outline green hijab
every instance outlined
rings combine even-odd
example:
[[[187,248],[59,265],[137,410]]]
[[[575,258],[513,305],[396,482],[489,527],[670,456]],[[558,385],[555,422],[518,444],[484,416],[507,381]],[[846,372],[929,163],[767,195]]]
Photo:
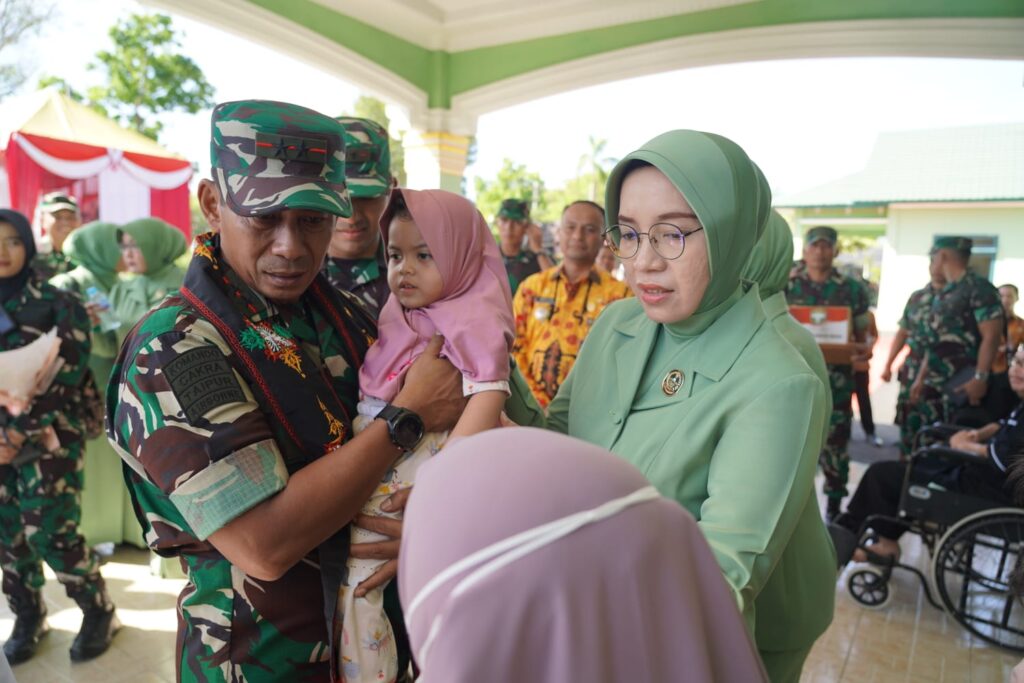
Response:
[[[175,268],[174,261],[183,255],[188,247],[187,241],[180,230],[157,218],[143,218],[125,224],[121,229],[136,241],[146,261],[147,270],[144,275],[152,280],[159,281],[168,269]]]
[[[741,277],[754,246],[762,232],[770,209],[771,193],[763,174],[740,147],[730,140],[718,135],[690,130],[676,130],[659,135],[622,159],[611,172],[606,189],[607,218],[610,224],[617,222],[621,187],[625,176],[642,161],[659,169],[681,193],[693,209],[704,229],[709,265],[710,281],[698,308],[688,321],[680,321],[682,327],[691,327],[699,321],[700,328],[705,328],[727,310],[738,297]]]
[[[786,288],[793,263],[794,249],[792,233],[785,219],[776,211],[772,209],[764,233],[755,246],[743,275],[744,279],[750,280],[758,284],[761,299],[765,300]]]
[[[63,251],[75,265],[88,271],[104,290],[109,291],[117,281],[117,267],[121,257],[118,241],[119,227],[112,223],[96,221],[87,224],[71,232],[64,243]]]

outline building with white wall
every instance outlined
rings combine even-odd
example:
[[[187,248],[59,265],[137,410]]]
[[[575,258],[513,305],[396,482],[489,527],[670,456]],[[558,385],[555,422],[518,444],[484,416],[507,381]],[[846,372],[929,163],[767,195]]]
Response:
[[[928,282],[928,253],[935,235],[965,235],[976,241],[971,267],[998,285],[1012,283],[1024,290],[1024,123],[1006,124],[895,132],[880,135],[865,169],[858,173],[779,200],[777,206],[786,208],[799,235],[813,225],[833,225],[841,234],[877,238],[882,247],[881,280],[876,317],[881,330],[895,330],[908,295]]]

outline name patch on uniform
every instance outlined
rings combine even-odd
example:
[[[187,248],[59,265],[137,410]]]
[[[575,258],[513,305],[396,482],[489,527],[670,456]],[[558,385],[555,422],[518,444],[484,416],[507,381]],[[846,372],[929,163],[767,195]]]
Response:
[[[163,372],[173,393],[180,403],[189,423],[194,424],[200,420],[204,414],[218,407],[232,403],[244,402],[246,399],[228,361],[216,347],[203,347],[187,351],[165,365]]]

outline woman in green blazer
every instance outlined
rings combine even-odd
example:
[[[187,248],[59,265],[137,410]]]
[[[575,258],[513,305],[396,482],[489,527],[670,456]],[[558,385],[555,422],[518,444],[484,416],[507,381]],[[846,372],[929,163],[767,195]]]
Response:
[[[696,517],[734,594],[773,681],[796,681],[811,646],[832,620],[836,560],[816,503],[813,481],[826,413],[824,388],[790,344],[766,320],[756,286],[741,282],[741,275],[770,211],[770,189],[744,151],[726,138],[693,131],[674,131],[659,136],[626,157],[613,169],[607,188],[608,235],[624,262],[626,277],[636,297],[613,304],[602,313],[586,339],[573,370],[548,409],[547,426],[605,447],[639,467],[663,495],[674,499]],[[529,410],[511,416],[529,418]]]
[[[183,281],[185,271],[174,262],[188,250],[188,243],[180,230],[157,218],[142,218],[125,224],[118,233],[119,241],[127,270],[135,275],[121,280],[111,290],[110,301],[123,326],[117,331],[119,344],[141,317],[166,296],[177,291]]]
[[[145,547],[141,530],[132,513],[123,478],[120,459],[109,444],[105,434],[86,442],[84,458],[84,483],[81,500],[82,518],[80,529],[90,545],[106,542],[119,543],[127,541],[139,547]],[[63,246],[64,253],[76,267],[69,272],[51,278],[50,283],[60,289],[73,292],[87,304],[90,289],[94,288],[109,299],[110,293],[118,281],[118,272],[122,266],[117,237],[119,225],[96,221],[72,231]],[[102,398],[119,347],[115,333],[97,326],[91,330],[92,346],[89,363]]]
[[[763,233],[756,245],[742,277],[757,284],[766,318],[785,339],[795,348],[810,368],[822,382],[825,389],[825,415],[830,417],[832,410],[832,400],[827,367],[822,352],[812,334],[790,315],[785,293],[793,263],[794,247],[792,234],[785,219],[773,208]],[[826,417],[823,438],[827,437],[829,423]]]

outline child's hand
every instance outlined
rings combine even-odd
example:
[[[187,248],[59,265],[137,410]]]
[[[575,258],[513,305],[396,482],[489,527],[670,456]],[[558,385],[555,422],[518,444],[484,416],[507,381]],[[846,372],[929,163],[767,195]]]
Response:
[[[402,528],[402,520],[379,516],[370,516],[359,514],[352,523],[363,529],[390,537],[394,540],[352,545],[350,549],[350,556],[359,559],[387,560],[375,573],[358,585],[355,590],[355,597],[362,597],[371,590],[385,585],[398,574],[398,557]],[[405,509],[412,487],[393,493],[381,506],[383,512],[396,513]]]

